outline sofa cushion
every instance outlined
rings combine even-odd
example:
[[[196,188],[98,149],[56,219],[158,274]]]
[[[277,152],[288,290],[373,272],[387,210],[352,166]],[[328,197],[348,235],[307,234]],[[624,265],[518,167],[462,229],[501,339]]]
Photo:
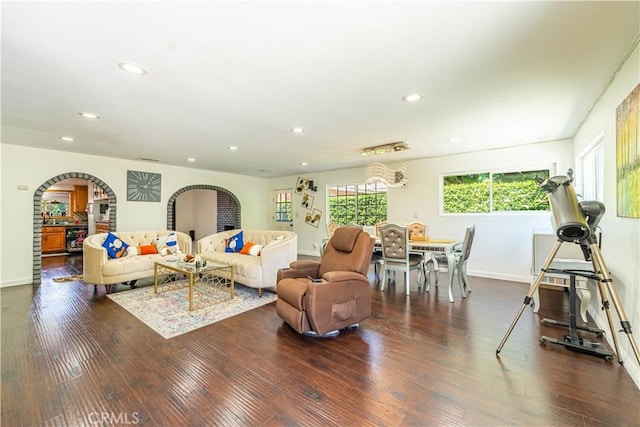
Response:
[[[231,253],[215,251],[213,252],[206,252],[198,254],[203,258],[212,261],[232,265],[234,269],[234,274],[245,277],[258,282],[262,281],[262,270],[261,257],[256,257],[244,255],[237,253]]]
[[[105,277],[127,275],[138,273],[143,273],[150,272],[150,275],[153,276],[154,266],[154,261],[166,261],[172,259],[176,259],[176,256],[165,256],[158,254],[148,255],[121,258],[112,260],[102,266],[102,273]]]
[[[243,239],[243,231],[241,231],[233,236],[232,236],[225,240],[225,252],[231,253],[240,252],[244,246]]]
[[[114,259],[120,258],[126,256],[126,252],[129,245],[128,245],[114,234],[112,233],[108,233],[107,237],[102,245],[106,250],[109,258]]]

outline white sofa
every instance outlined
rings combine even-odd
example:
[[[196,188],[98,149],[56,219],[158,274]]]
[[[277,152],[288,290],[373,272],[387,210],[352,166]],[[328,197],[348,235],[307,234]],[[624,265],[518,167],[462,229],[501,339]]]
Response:
[[[262,296],[262,290],[268,288],[276,288],[277,271],[282,268],[288,268],[291,262],[297,260],[297,236],[294,232],[270,230],[243,230],[243,243],[250,242],[264,246],[261,250],[259,256],[225,252],[226,244],[225,240],[235,235],[242,230],[236,229],[208,235],[197,241],[197,254],[204,260],[225,263],[233,266],[234,280],[244,285],[258,289],[258,295]],[[278,241],[268,245],[273,241],[281,237]]]
[[[83,281],[90,285],[105,285],[108,293],[111,285],[129,282],[154,275],[154,261],[179,257],[192,252],[192,241],[189,235],[181,232],[175,232],[177,237],[178,245],[181,255],[165,255],[157,254],[126,256],[115,259],[109,259],[106,249],[102,246],[109,233],[101,233],[90,235],[83,241]],[[173,232],[171,229],[161,231],[111,232],[131,247],[154,244],[156,237],[163,236]]]

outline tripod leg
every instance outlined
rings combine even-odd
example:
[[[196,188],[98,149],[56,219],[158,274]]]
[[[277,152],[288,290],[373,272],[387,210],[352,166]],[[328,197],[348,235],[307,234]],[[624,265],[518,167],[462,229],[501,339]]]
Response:
[[[615,351],[619,363],[622,363],[617,336],[615,330],[613,321],[609,307],[609,303],[606,292],[606,288],[601,280],[602,274],[598,273],[598,281],[597,285],[601,297],[602,305],[602,309],[605,311],[611,334],[614,344]],[[594,270],[597,272],[602,271],[596,266],[594,261]]]
[[[598,243],[590,243],[590,247],[592,256],[592,262],[596,271],[602,279],[599,279],[599,283],[606,285],[617,313],[620,320],[623,332],[626,333],[637,360],[640,364],[640,353],[632,334],[631,325],[626,316],[624,310],[613,285],[613,281],[606,266],[604,259],[597,244]],[[619,363],[621,357],[617,347],[617,343],[614,336],[614,343],[616,343],[616,351],[618,354]],[[611,325],[611,321],[609,319],[612,335],[615,335],[615,331]]]
[[[531,287],[528,294],[524,298],[523,304],[513,320],[506,333],[499,345],[496,351],[496,355],[498,355],[514,328],[517,322],[521,316],[525,308],[531,303],[532,297],[539,287],[544,277],[544,273],[548,270],[560,247],[563,242],[559,239],[553,247],[546,259],[544,264],[541,269],[541,274],[538,275],[535,282]]]

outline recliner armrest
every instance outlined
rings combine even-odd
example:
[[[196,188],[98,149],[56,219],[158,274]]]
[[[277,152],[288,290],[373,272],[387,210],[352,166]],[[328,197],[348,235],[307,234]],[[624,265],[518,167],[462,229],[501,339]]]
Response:
[[[334,271],[328,272],[321,277],[328,282],[335,283],[333,282],[355,281],[359,281],[364,283],[369,284],[368,278],[357,272],[345,271]]]
[[[277,283],[286,278],[305,278],[309,276],[313,278],[318,278],[318,273],[320,265],[319,261],[307,260],[300,261],[295,261],[291,263],[291,267],[287,269],[282,269],[278,270],[277,277]]]

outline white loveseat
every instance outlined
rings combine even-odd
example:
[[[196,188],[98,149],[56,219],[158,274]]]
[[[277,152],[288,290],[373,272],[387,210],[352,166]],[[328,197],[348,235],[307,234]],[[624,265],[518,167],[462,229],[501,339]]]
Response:
[[[90,285],[104,285],[109,293],[110,286],[119,283],[125,283],[154,275],[154,261],[166,259],[172,259],[192,252],[192,241],[189,235],[181,232],[175,232],[181,255],[167,255],[157,254],[124,256],[116,259],[109,258],[107,251],[102,245],[109,233],[99,233],[88,236],[83,243],[83,281]],[[170,230],[159,231],[111,232],[132,248],[146,245],[153,245],[156,238],[174,232]]]
[[[243,230],[243,242],[264,245],[257,256],[225,252],[226,240],[242,230],[236,229],[208,235],[197,241],[197,254],[204,260],[225,263],[233,266],[234,276],[235,281],[244,285],[258,289],[258,294],[262,296],[262,290],[266,288],[276,288],[277,271],[282,268],[288,268],[291,262],[297,260],[297,236],[294,232],[270,230]]]

